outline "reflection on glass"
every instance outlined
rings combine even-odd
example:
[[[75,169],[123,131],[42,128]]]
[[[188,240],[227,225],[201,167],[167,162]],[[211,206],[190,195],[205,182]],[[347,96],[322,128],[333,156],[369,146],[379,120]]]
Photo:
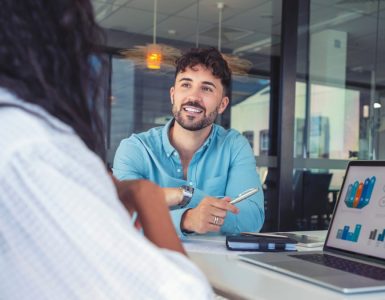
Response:
[[[107,154],[107,162],[111,165],[117,148],[121,140],[127,136],[127,134],[131,133],[133,129],[134,109],[134,87],[135,69],[134,64],[131,60],[113,58],[112,62],[111,95],[111,114],[110,137],[110,141]]]
[[[310,116],[308,116],[309,127],[307,139],[307,158],[316,158],[347,159],[352,156],[352,153],[357,153],[359,149],[359,129],[360,123],[359,106],[360,92],[355,90],[316,84],[312,84],[310,90]],[[305,95],[302,93],[297,93],[296,130],[296,155],[301,156],[303,133],[305,121],[304,116],[300,109],[305,106]],[[297,85],[299,90],[304,87],[301,83]]]
[[[332,8],[323,2],[314,0],[310,2],[309,31],[299,36],[300,41],[305,38],[307,42],[298,45],[309,45],[305,55],[298,56],[299,64],[299,79],[297,83],[296,103],[295,140],[295,157],[307,159],[336,159],[340,160],[355,159],[378,159],[385,156],[385,149],[382,145],[382,130],[385,119],[381,115],[381,100],[379,96],[381,89],[379,74],[381,68],[381,45],[378,41],[378,36],[383,30],[380,14],[382,14],[380,1],[373,1],[366,3],[360,1],[334,3]]]
[[[270,83],[268,80],[250,76],[240,80],[239,83],[234,85],[236,87],[241,85],[243,94],[238,93],[242,95],[236,104],[232,104],[231,111],[231,127],[238,130],[241,133],[248,139],[254,151],[255,155],[267,155],[269,143],[269,131],[268,133],[269,123],[270,95]]]

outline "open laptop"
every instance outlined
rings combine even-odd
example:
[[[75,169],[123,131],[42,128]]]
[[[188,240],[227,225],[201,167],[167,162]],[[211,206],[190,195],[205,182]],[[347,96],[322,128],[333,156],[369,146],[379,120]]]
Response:
[[[240,255],[239,259],[255,264],[344,293],[359,293],[385,290],[385,161],[353,161],[349,163],[328,231],[323,251],[312,251],[289,253],[290,252],[249,254]]]

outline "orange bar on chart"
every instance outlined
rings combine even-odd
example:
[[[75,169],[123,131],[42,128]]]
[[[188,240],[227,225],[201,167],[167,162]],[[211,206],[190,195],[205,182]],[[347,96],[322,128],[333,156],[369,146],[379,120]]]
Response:
[[[360,200],[363,189],[363,182],[360,182],[359,186],[358,186],[356,194],[354,199],[353,206],[355,208],[357,208],[358,204]]]

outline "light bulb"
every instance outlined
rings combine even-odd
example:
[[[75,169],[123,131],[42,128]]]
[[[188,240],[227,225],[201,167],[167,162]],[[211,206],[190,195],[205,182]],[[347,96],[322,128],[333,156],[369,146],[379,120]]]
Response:
[[[146,58],[147,68],[152,69],[160,69],[163,58],[161,47],[155,44],[151,44],[153,45],[148,45],[147,53],[146,54]]]

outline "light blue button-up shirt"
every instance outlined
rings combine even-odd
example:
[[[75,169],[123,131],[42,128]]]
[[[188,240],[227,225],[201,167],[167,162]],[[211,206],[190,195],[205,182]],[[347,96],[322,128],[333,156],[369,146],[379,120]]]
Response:
[[[238,215],[228,212],[221,230],[221,234],[231,234],[246,231],[260,231],[264,220],[264,212],[263,195],[260,180],[256,168],[256,164],[253,152],[247,140],[238,132],[232,129],[226,130],[222,127],[214,124],[210,134],[206,141],[195,153],[189,165],[186,179],[183,178],[183,167],[178,152],[170,143],[168,132],[174,120],[170,120],[164,127],[157,127],[143,133],[135,134],[128,138],[121,141],[114,159],[113,173],[119,179],[137,179],[141,178],[150,180],[163,187],[179,187],[187,184],[195,188],[193,197],[189,205],[184,208],[171,211],[172,218],[178,234],[182,235],[180,227],[181,217],[187,209],[196,207],[205,196],[221,197],[226,196],[233,198],[249,188],[258,187],[260,192],[235,205],[241,210]]]

